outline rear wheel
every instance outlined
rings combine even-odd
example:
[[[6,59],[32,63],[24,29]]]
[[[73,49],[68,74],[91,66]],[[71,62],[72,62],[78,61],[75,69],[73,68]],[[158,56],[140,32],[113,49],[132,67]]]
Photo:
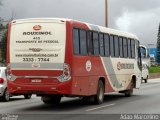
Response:
[[[148,81],[148,75],[146,79],[145,78],[145,83],[149,82]]]
[[[42,96],[41,99],[42,100],[44,104],[51,104],[56,105],[60,104],[61,98],[61,96],[59,95],[54,95],[52,96]]]
[[[104,85],[102,81],[100,79],[98,86],[97,93],[94,97],[94,100],[95,104],[102,104],[104,99]]]
[[[88,103],[93,103],[94,101],[94,96],[86,96],[82,98],[82,101]]]
[[[146,84],[148,82],[146,78],[145,81]]]
[[[31,96],[31,94],[24,95],[24,98],[27,99],[31,99],[32,94]]]
[[[131,97],[133,94],[133,90],[127,90],[125,93],[126,98],[127,97]]]
[[[134,82],[132,79],[129,90],[126,90],[124,93],[126,97],[129,97],[133,95]]]
[[[7,89],[6,89],[4,93],[2,98],[3,98],[4,101],[8,102],[10,98],[10,95]]]

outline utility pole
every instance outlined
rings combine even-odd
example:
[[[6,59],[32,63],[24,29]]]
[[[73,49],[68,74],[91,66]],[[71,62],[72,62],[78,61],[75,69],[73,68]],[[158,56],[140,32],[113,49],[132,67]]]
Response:
[[[105,26],[108,27],[108,0],[105,0]]]

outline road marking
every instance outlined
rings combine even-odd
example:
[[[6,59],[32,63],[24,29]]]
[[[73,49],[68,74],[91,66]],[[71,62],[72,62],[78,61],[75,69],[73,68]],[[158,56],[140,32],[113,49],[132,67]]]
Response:
[[[86,110],[87,112],[99,109],[111,106],[114,106],[116,104],[114,103],[112,104],[107,105],[94,108]]]

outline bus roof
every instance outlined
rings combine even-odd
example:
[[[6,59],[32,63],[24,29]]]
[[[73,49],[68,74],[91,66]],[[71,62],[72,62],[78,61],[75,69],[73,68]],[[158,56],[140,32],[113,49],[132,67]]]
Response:
[[[108,28],[101,26],[92,24],[85,22],[80,21],[66,18],[28,18],[24,19],[21,19],[13,20],[12,23],[21,23],[28,22],[33,21],[31,22],[36,21],[36,22],[39,21],[45,20],[49,22],[54,20],[56,22],[64,22],[69,21],[83,23],[87,25],[90,29],[90,30],[99,31],[97,32],[102,32],[115,35],[122,36],[129,38],[134,38],[132,39],[138,40],[138,37],[136,35],[126,32],[114,29]]]

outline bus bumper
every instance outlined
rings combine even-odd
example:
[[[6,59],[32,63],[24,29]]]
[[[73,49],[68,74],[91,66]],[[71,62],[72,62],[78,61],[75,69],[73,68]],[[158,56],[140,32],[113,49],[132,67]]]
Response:
[[[29,94],[45,95],[58,94],[62,95],[66,95],[71,93],[71,89],[70,85],[71,85],[70,81],[62,83],[61,83],[54,85],[34,84],[35,85],[31,84],[20,84],[10,81],[8,81],[8,88],[9,92],[13,95]]]

